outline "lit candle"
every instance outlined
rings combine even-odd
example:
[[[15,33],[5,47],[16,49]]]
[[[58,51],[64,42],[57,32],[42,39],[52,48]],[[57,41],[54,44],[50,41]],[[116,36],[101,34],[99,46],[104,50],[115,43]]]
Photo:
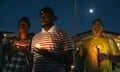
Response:
[[[35,44],[35,48],[41,49],[39,48],[41,48],[40,44]]]
[[[98,69],[100,66],[100,56],[99,58],[100,54],[100,46],[98,45],[96,45],[97,51],[98,57],[97,55],[98,61]]]

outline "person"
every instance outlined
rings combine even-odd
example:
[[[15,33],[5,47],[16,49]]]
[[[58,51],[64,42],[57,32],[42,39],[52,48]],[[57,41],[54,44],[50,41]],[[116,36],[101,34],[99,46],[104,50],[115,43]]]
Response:
[[[65,72],[65,68],[66,69],[70,68],[68,66],[68,64],[72,63],[69,61],[72,61],[71,57],[72,57],[73,44],[71,39],[68,34],[61,29],[58,29],[55,24],[54,22],[58,19],[57,18],[54,13],[53,9],[50,7],[45,7],[40,10],[40,20],[41,28],[42,26],[41,32],[35,34],[32,40],[32,47],[34,54],[34,59],[33,72]],[[66,71],[67,72],[69,71],[67,69]]]
[[[3,37],[3,33],[0,33],[0,72],[2,72],[3,64],[4,64],[5,54],[5,49],[8,48],[9,42],[5,40],[4,35]]]
[[[30,72],[30,68],[32,67],[31,64],[32,66],[31,62],[32,64],[32,57],[31,52],[30,39],[28,37],[28,32],[30,28],[30,25],[29,18],[25,16],[21,18],[18,22],[18,29],[19,33],[18,37],[17,37],[13,39],[12,40],[10,47],[10,48],[7,49],[6,57],[5,62],[4,69],[3,67],[3,72]]]
[[[83,70],[86,69],[86,72],[112,72],[113,68],[112,64],[114,61],[118,61],[119,60],[120,62],[120,50],[118,48],[118,46],[117,46],[115,41],[111,38],[110,38],[103,36],[103,32],[104,28],[103,23],[100,19],[95,19],[94,21],[93,19],[92,26],[92,36],[93,34],[92,38],[90,38],[84,41],[82,45],[82,48],[80,48],[80,56],[81,62],[80,60],[81,64],[80,62],[81,66],[80,64],[81,67],[80,68],[81,72],[85,71]],[[87,66],[84,66],[85,65]]]

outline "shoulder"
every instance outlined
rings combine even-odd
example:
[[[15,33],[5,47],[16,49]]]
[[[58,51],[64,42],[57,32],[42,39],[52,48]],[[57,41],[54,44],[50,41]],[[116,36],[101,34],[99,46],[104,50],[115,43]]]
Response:
[[[34,34],[33,39],[40,36],[41,32],[36,33]]]
[[[106,40],[114,42],[113,41],[115,40],[113,38],[109,37],[104,37]]]
[[[56,32],[63,33],[67,33],[62,29],[56,29]]]
[[[87,45],[90,43],[91,39],[90,37],[89,39],[83,40],[82,43],[82,48],[86,48],[86,44]]]
[[[114,39],[112,38],[108,38],[108,40],[110,43],[114,43],[115,44],[116,43]]]
[[[57,34],[59,34],[65,36],[69,36],[69,34],[62,29],[56,29]]]

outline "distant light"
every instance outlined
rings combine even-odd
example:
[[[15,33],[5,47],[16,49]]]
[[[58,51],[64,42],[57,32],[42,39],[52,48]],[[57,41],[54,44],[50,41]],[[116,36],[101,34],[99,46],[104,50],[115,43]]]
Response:
[[[89,9],[89,13],[93,13],[95,11],[92,9],[93,8]]]
[[[71,65],[72,70],[74,68],[76,67],[73,65]]]

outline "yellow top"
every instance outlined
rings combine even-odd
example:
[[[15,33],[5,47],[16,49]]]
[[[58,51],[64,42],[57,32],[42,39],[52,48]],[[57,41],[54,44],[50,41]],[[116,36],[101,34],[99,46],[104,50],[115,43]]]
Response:
[[[102,53],[109,55],[109,54],[116,55],[120,55],[120,51],[119,51],[117,46],[113,40],[111,39],[107,40],[109,39],[104,37],[102,38],[98,38],[92,37],[94,38],[91,38],[87,40],[84,42],[83,41],[83,45],[81,49],[80,50],[80,54],[81,56],[85,56],[86,58],[86,68],[87,72],[112,72],[112,62],[110,60],[106,59],[100,62],[100,66],[98,69],[98,62],[97,58],[98,54],[97,48],[99,48],[99,52]]]

